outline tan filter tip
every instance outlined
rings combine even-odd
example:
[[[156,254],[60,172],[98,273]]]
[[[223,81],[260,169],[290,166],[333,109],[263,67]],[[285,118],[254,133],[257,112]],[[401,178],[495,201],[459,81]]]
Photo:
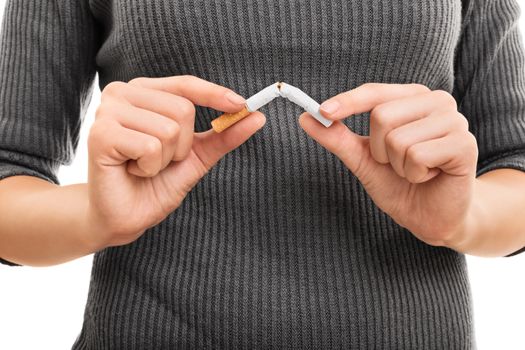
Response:
[[[251,112],[245,107],[244,109],[236,113],[227,113],[223,114],[215,119],[211,123],[212,127],[215,132],[220,133],[239,121],[248,116]]]

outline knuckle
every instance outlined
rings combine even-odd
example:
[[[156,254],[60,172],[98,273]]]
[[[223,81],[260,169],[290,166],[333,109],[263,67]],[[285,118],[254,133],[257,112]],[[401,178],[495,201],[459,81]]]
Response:
[[[344,112],[348,109],[347,108],[346,106],[350,106],[355,105],[357,101],[356,100],[360,94],[356,94],[354,90],[350,90],[339,93],[338,95],[333,96],[324,102],[329,101],[333,101],[337,103],[341,106],[342,110],[341,112],[346,113]]]
[[[192,75],[188,74],[183,74],[185,75],[179,75],[178,78],[183,81],[188,81],[196,79],[196,77]]]
[[[377,83],[373,83],[370,82],[363,84],[361,87],[366,90],[373,90],[377,88],[379,84]]]
[[[456,116],[456,120],[458,121],[459,125],[462,130],[468,131],[470,126],[469,123],[468,119],[462,114],[461,113],[457,113]]]
[[[385,88],[384,84],[370,82],[362,85],[358,88],[363,95],[373,99],[376,99],[379,91]],[[351,89],[348,93],[349,93],[353,92],[352,91]]]
[[[181,101],[178,105],[178,109],[180,114],[183,118],[193,118],[196,112],[196,109],[194,105],[189,101],[187,100],[183,100],[185,101]]]
[[[373,109],[370,115],[371,122],[375,126],[381,128],[379,129],[384,129],[388,130],[392,128],[393,127],[392,122],[390,117],[389,119],[389,110],[387,105],[383,104],[378,106]]]
[[[151,139],[145,142],[143,148],[144,146],[144,154],[147,156],[155,156],[160,154],[162,147],[160,140],[159,140],[155,138],[151,138]]]
[[[106,95],[113,96],[118,96],[116,97],[122,96],[123,92],[126,88],[127,84],[121,81],[115,81],[111,82],[105,86],[102,92],[102,96]]]
[[[469,150],[473,156],[478,157],[479,153],[478,145],[477,144],[477,140],[475,136],[475,135],[470,132],[467,132],[466,139],[467,137],[467,146]]]
[[[436,90],[431,92],[432,96],[436,99],[440,101],[444,105],[450,108],[457,109],[457,103],[454,97],[449,93],[443,90]]]
[[[175,122],[171,122],[165,125],[162,132],[164,134],[162,135],[163,139],[167,141],[171,141],[177,138],[178,134],[179,136],[180,129],[179,125]]]
[[[425,85],[417,83],[413,83],[409,85],[411,86],[410,87],[414,89],[414,90],[419,92],[422,93],[430,92],[432,90]]]
[[[472,144],[477,146],[477,139],[476,137],[472,132],[468,131],[467,134],[467,136],[469,140],[471,143]]]
[[[143,77],[136,77],[129,81],[129,84],[139,86],[144,86],[144,85],[148,79],[149,78]]]
[[[408,148],[406,143],[407,143],[400,133],[399,133],[394,130],[393,130],[386,135],[385,140],[386,145],[396,152],[398,153],[402,153],[404,149]]]
[[[385,137],[385,143],[389,146],[394,146],[399,143],[399,138],[398,134],[395,130],[391,130]]]
[[[424,152],[420,149],[418,147],[412,146],[408,148],[406,152],[406,156],[407,160],[415,164],[420,164],[425,156]]]

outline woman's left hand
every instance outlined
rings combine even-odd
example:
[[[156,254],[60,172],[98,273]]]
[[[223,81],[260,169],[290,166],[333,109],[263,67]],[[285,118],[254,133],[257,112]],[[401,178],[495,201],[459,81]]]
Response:
[[[445,91],[433,91],[422,85],[366,84],[353,90],[342,93],[324,102],[321,106],[321,113],[326,117],[336,121],[331,127],[325,128],[307,113],[300,116],[300,124],[306,132],[323,146],[340,158],[360,181],[377,206],[420,239],[431,245],[444,246],[461,251],[462,243],[467,240],[473,224],[472,211],[478,151],[475,137],[469,132],[467,119],[458,112],[455,99]],[[370,111],[370,136],[360,136],[338,121],[351,115]]]

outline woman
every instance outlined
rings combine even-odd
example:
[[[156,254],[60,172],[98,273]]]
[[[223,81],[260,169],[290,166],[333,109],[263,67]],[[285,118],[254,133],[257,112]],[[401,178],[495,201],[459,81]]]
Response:
[[[105,1],[100,0],[8,1],[2,37],[0,100],[0,199],[0,254],[7,264],[51,265],[96,252],[83,327],[73,349],[249,348],[309,348],[454,349],[475,347],[465,253],[486,256],[507,256],[525,246],[525,223],[520,215],[525,209],[525,84],[523,50],[516,24],[519,10],[515,0],[331,1]],[[239,112],[246,98],[275,81],[285,81],[302,89],[322,103],[321,113],[335,122],[329,129],[281,98],[220,134],[208,130],[211,120],[221,112]],[[89,183],[58,187],[57,168],[72,161],[83,112],[97,71],[103,93],[89,139]]]

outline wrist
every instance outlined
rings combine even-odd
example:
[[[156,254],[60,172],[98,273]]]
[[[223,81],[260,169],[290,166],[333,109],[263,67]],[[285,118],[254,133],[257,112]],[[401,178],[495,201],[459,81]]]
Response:
[[[86,248],[90,253],[94,253],[105,248],[109,247],[109,234],[104,231],[102,223],[95,210],[91,206],[88,199],[87,206],[83,220],[83,228],[84,226],[83,235],[86,239],[85,244]]]
[[[120,217],[117,219],[101,209],[94,203],[88,199],[86,213],[84,220],[85,224],[82,226],[86,227],[86,237],[89,237],[88,247],[94,252],[110,247],[128,244],[134,241],[144,233],[145,229],[135,229],[135,226],[129,225],[129,220],[123,219]]]
[[[477,203],[472,203],[472,205],[469,209],[466,215],[463,223],[457,234],[454,237],[447,245],[447,246],[456,251],[462,253],[467,254],[472,250],[475,243],[479,241],[479,231],[478,224],[476,220],[478,216],[476,213],[479,209],[477,207]]]
[[[476,250],[476,246],[478,246],[483,239],[482,235],[483,225],[481,218],[486,217],[484,206],[479,194],[480,190],[480,183],[478,179],[475,178],[473,188],[473,195],[463,221],[458,230],[451,240],[447,245],[448,247],[461,253],[468,254]]]

